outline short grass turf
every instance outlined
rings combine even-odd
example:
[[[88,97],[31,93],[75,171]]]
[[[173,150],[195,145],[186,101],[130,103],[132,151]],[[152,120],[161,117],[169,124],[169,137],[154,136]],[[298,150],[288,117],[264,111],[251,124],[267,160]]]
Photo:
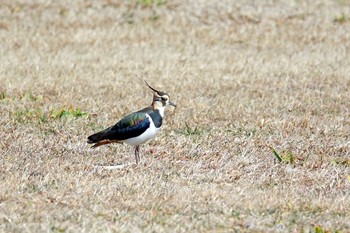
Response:
[[[0,138],[0,232],[299,232],[350,232],[350,8],[347,1],[220,1],[149,0],[116,1],[20,1],[2,0],[0,10]],[[141,147],[142,165],[115,170],[105,170],[97,166],[134,163],[133,147],[116,144],[93,149],[85,142],[88,135],[114,124],[124,115],[149,105],[153,94],[136,76],[142,77],[157,89],[167,92],[179,107],[167,109],[163,128],[156,138]]]

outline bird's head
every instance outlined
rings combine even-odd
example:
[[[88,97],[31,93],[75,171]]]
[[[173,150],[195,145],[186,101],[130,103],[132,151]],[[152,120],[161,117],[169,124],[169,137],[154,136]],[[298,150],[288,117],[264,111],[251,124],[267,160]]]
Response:
[[[176,104],[170,101],[170,97],[167,93],[159,91],[150,86],[146,81],[144,81],[147,86],[152,90],[154,91],[153,102],[152,100],[152,105],[154,109],[161,109],[169,105],[176,107]]]

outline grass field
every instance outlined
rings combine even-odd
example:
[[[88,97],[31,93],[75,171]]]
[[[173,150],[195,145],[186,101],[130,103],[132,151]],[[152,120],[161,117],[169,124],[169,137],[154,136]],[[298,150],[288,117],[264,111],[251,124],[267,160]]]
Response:
[[[124,0],[86,1],[2,0],[0,8],[0,111],[0,232],[317,232],[350,232],[350,5],[346,0],[286,1],[246,1]],[[152,93],[135,75],[142,77],[157,89],[167,92],[178,107],[167,109],[163,128],[156,138],[141,147],[141,165],[115,170],[105,170],[96,166],[134,163],[133,147],[115,144],[93,149],[86,143],[87,136],[117,122],[123,115],[147,106],[151,103]]]

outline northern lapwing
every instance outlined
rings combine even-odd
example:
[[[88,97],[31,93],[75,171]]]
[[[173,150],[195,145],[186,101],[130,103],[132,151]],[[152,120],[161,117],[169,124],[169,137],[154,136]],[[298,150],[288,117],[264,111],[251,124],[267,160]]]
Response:
[[[99,146],[111,143],[125,143],[130,145],[135,146],[135,154],[136,164],[140,163],[140,145],[155,137],[162,125],[162,119],[163,121],[165,107],[169,105],[176,107],[176,105],[170,101],[170,97],[167,93],[159,91],[150,86],[145,80],[144,82],[149,88],[154,91],[153,100],[151,106],[147,107],[143,109],[125,116],[118,122],[113,126],[94,134],[88,137],[88,144],[95,144],[91,147],[95,148]]]

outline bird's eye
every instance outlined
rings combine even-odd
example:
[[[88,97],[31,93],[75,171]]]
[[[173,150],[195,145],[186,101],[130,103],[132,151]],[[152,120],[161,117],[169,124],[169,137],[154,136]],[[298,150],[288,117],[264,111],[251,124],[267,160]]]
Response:
[[[160,99],[163,101],[167,101],[167,98],[163,97]]]

